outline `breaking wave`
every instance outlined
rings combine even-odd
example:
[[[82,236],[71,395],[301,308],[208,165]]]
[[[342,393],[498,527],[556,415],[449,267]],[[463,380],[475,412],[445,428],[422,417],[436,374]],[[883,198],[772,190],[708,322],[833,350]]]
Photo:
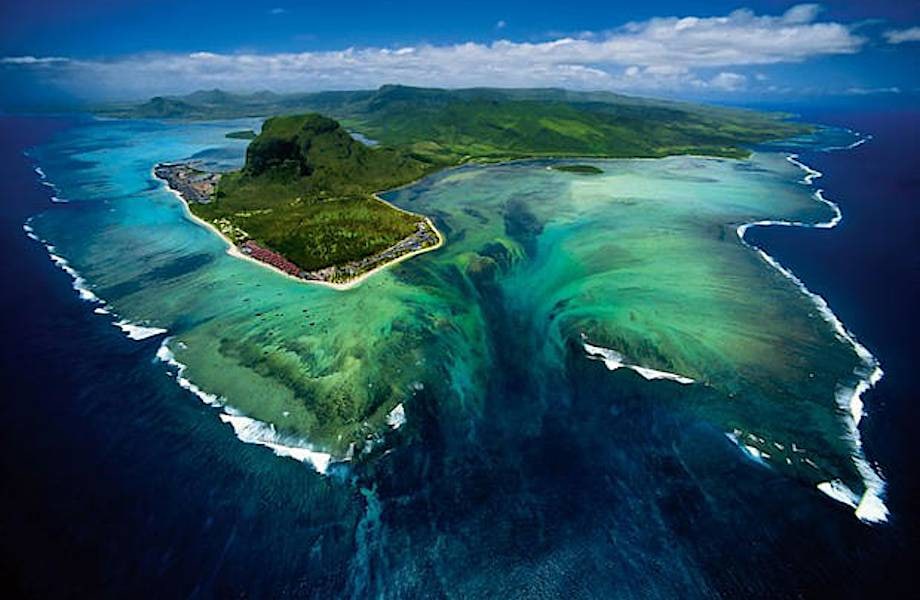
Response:
[[[864,455],[858,426],[864,414],[862,395],[879,381],[884,375],[878,360],[837,317],[823,297],[809,290],[797,276],[762,249],[746,241],[745,234],[749,228],[756,226],[786,226],[829,229],[837,226],[842,221],[842,212],[837,204],[825,198],[822,189],[818,189],[813,196],[816,200],[829,206],[834,213],[831,219],[816,223],[780,220],[765,220],[742,224],[737,227],[737,234],[742,244],[753,250],[768,264],[792,282],[805,295],[811,300],[825,321],[831,325],[837,338],[851,347],[860,359],[860,365],[853,371],[858,383],[850,387],[840,385],[835,393],[835,400],[844,413],[850,440],[853,446],[852,460],[864,483],[865,491],[860,497],[840,480],[818,483],[818,489],[830,497],[854,508],[857,517],[864,522],[886,522],[889,512],[883,501],[885,489],[885,483],[881,476],[870,466]],[[802,163],[796,154],[787,156],[788,161],[805,172],[802,184],[813,185],[814,180],[821,177],[822,173]],[[852,149],[865,142],[870,137],[863,137],[859,141],[839,149]]]
[[[602,361],[608,369],[612,371],[622,368],[629,369],[637,373],[644,378],[648,380],[658,380],[660,379],[674,381],[683,385],[695,383],[693,379],[682,375],[626,363],[624,357],[618,352],[612,349],[590,344],[587,340],[585,335],[582,333],[583,347],[589,358]]]
[[[279,433],[272,424],[266,423],[244,415],[237,410],[227,405],[222,397],[206,392],[183,375],[188,367],[177,360],[168,345],[172,338],[165,338],[155,354],[156,359],[174,368],[176,380],[180,387],[191,392],[207,405],[217,408],[221,411],[219,417],[221,421],[231,426],[237,438],[244,442],[268,447],[278,456],[290,458],[309,465],[320,474],[326,474],[333,461],[332,455],[316,449],[306,441],[296,437]]]

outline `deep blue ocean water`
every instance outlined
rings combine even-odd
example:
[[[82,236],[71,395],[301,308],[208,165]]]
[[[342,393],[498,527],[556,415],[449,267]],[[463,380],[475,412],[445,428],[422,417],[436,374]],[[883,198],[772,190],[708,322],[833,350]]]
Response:
[[[26,218],[48,207],[50,191],[39,182],[25,151],[76,125],[74,118],[1,117],[0,127],[0,277],[2,281],[0,367],[4,384],[0,529],[0,567],[14,594],[30,596],[360,597],[385,596],[690,598],[695,597],[867,597],[906,584],[917,541],[918,455],[911,438],[917,425],[913,376],[918,276],[920,116],[912,112],[805,112],[804,118],[873,134],[873,140],[850,152],[803,153],[801,160],[825,173],[818,185],[844,209],[843,224],[829,231],[782,228],[752,230],[748,235],[828,299],[838,315],[881,360],[887,377],[868,395],[863,437],[869,459],[878,462],[888,482],[889,525],[871,527],[857,521],[848,509],[742,458],[713,428],[623,396],[615,412],[592,401],[592,378],[605,375],[594,363],[572,366],[578,380],[570,407],[556,419],[548,419],[538,443],[498,426],[491,446],[461,454],[435,433],[383,465],[374,487],[323,479],[299,463],[278,458],[265,448],[240,443],[212,411],[176,385],[153,358],[159,341],[131,342],[76,297],[69,279],[21,229]]]

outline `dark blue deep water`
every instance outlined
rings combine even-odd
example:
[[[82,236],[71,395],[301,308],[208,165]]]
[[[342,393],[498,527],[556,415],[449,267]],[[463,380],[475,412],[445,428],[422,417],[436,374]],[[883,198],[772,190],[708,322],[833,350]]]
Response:
[[[883,363],[887,377],[865,397],[868,412],[862,427],[867,456],[878,463],[888,482],[889,524],[869,527],[853,517],[851,510],[743,458],[721,433],[686,416],[658,409],[626,389],[609,402],[597,403],[594,382],[606,372],[596,361],[571,365],[574,395],[560,414],[544,416],[541,436],[519,435],[508,424],[525,417],[508,407],[489,417],[495,431],[474,447],[451,440],[439,426],[437,406],[418,408],[427,433],[354,483],[332,480],[259,446],[242,444],[211,410],[177,385],[153,359],[159,340],[130,341],[77,298],[68,276],[50,263],[46,250],[23,235],[23,221],[48,207],[49,196],[23,152],[76,125],[73,118],[0,117],[0,311],[2,398],[0,405],[0,568],[9,597],[601,597],[610,598],[779,597],[832,598],[889,597],[905,583],[915,559],[920,502],[915,379],[920,234],[920,115],[907,111],[805,112],[804,118],[873,134],[873,140],[850,152],[802,153],[801,160],[825,173],[818,185],[844,210],[844,222],[834,230],[775,228],[751,231],[748,239],[762,245],[829,301],[839,316]]]

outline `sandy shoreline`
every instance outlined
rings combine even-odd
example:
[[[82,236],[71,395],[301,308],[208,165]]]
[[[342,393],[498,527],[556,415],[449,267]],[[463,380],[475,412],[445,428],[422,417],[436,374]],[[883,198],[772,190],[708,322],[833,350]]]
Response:
[[[371,194],[374,199],[398,211],[415,216],[422,217],[438,238],[438,244],[409,252],[369,270],[346,282],[340,283],[300,278],[290,274],[274,266],[256,259],[240,251],[238,247],[212,224],[196,216],[191,210],[187,200],[165,180],[156,175],[154,166],[151,170],[151,174],[155,179],[163,182],[166,189],[174,195],[182,203],[186,217],[191,221],[208,229],[218,236],[227,246],[227,254],[235,258],[248,261],[297,282],[322,286],[342,291],[354,288],[366,279],[380,271],[413,257],[442,247],[445,242],[444,236],[434,225],[429,217],[416,214],[393,205],[380,197],[378,193]]]
[[[185,214],[190,220],[211,230],[227,244],[227,254],[236,258],[249,261],[295,281],[323,286],[341,291],[352,289],[371,276],[391,266],[418,255],[441,248],[446,242],[444,235],[438,230],[430,218],[401,208],[383,199],[380,194],[409,187],[417,183],[432,173],[425,175],[403,185],[371,194],[374,199],[395,210],[417,217],[422,217],[438,238],[438,243],[432,246],[412,251],[380,265],[344,283],[340,283],[300,278],[243,253],[237,246],[213,225],[193,214],[187,201],[180,193],[172,188],[167,181],[156,176],[155,165],[150,171],[154,178],[164,182],[165,187],[179,199],[185,208]],[[487,165],[546,160],[554,161],[567,160],[658,160],[675,156],[687,156],[693,158],[724,160],[722,159],[739,160],[735,158],[718,156],[687,154],[680,154],[661,157],[637,157],[630,159],[602,156],[556,156],[552,155],[524,157],[482,162],[474,161],[465,162],[439,171],[471,165]]]

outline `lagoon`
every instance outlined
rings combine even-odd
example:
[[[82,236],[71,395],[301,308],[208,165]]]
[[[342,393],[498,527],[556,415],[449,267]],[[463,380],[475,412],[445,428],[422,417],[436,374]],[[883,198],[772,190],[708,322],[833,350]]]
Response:
[[[195,158],[229,170],[241,164],[246,142],[225,139],[226,132],[259,125],[249,121],[179,124],[138,121],[93,121],[33,151],[33,157],[60,198],[67,200],[32,218],[26,225],[80,276],[84,295],[99,298],[100,317],[128,327],[137,340],[157,338],[164,370],[214,406],[242,440],[259,443],[332,474],[371,469],[378,458],[428,436],[432,427],[456,432],[458,440],[475,440],[512,426],[539,441],[548,415],[563,410],[585,393],[573,376],[591,378],[594,401],[603,405],[627,396],[704,422],[732,437],[743,454],[857,508],[867,488],[871,502],[861,516],[884,519],[880,480],[863,461],[852,414],[842,409],[840,398],[870,379],[875,358],[862,356],[801,286],[738,237],[740,225],[764,220],[824,224],[835,219],[834,207],[815,198],[815,186],[782,146],[764,147],[744,161],[681,156],[662,159],[578,161],[604,172],[590,177],[549,168],[560,162],[532,161],[451,169],[383,197],[397,206],[430,216],[447,238],[443,248],[379,272],[352,290],[338,291],[292,281],[227,255],[220,239],[187,219],[180,202],[149,174],[155,163]],[[808,147],[856,139],[841,130],[827,130],[796,144]]]

